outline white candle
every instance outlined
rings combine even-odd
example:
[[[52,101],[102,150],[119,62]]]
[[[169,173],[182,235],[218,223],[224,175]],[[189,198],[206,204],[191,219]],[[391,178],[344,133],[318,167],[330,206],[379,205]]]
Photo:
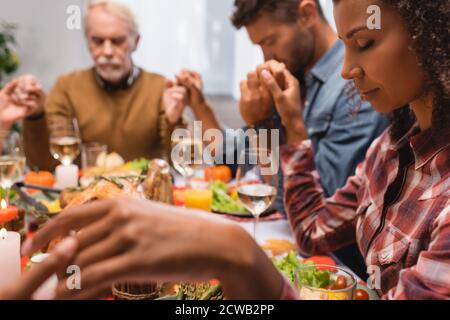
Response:
[[[65,165],[61,165],[56,168],[55,174],[56,178],[56,183],[57,187],[61,189],[78,187],[78,167],[75,165],[63,166]]]
[[[3,228],[0,232],[0,289],[1,289],[15,282],[20,278],[21,274],[20,240],[20,234],[15,232],[8,232]]]

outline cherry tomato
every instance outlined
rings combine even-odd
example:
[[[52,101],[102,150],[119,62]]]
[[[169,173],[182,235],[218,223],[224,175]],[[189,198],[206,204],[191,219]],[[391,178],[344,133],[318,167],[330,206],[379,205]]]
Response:
[[[358,300],[369,300],[369,295],[365,290],[359,289],[357,291],[356,289],[355,299]]]
[[[335,290],[342,290],[347,288],[347,280],[345,276],[338,276],[333,286]]]

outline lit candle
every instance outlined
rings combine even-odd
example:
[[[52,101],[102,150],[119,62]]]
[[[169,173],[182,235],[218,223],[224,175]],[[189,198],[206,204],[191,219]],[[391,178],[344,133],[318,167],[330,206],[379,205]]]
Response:
[[[64,166],[66,165],[61,165],[56,168],[55,174],[56,178],[56,183],[57,187],[61,189],[78,187],[78,168],[76,165],[72,165]]]
[[[9,222],[15,219],[17,219],[19,212],[18,208],[14,206],[8,206],[6,201],[7,200],[3,199],[0,202],[0,226],[4,225]]]
[[[6,229],[1,229],[0,232],[0,289],[4,288],[9,285],[15,282],[20,278],[21,270],[20,245],[20,234],[15,232],[7,232]]]

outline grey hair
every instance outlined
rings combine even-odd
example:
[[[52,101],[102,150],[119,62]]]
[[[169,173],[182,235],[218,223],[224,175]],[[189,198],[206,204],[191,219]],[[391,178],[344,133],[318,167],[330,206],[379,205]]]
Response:
[[[130,27],[131,36],[135,36],[139,35],[139,27],[136,16],[129,6],[120,1],[116,0],[88,0],[86,7],[84,20],[86,33],[87,31],[87,18],[91,10],[97,7],[101,7],[107,12],[113,15],[125,20],[129,23]]]

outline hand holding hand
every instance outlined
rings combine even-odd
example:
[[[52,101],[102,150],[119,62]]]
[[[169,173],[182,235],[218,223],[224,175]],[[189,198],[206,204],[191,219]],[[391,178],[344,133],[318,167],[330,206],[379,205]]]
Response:
[[[15,91],[12,96],[13,101],[17,104],[27,107],[27,116],[31,116],[36,115],[43,112],[46,96],[44,91],[41,85],[36,78],[32,75],[26,75],[18,78],[18,85]]]
[[[203,83],[200,74],[196,72],[188,70],[183,70],[176,76],[178,85],[185,87],[187,90],[188,101],[188,105],[195,110],[200,108],[204,104],[206,100],[203,91]]]
[[[177,85],[170,81],[168,81],[167,86],[163,94],[163,103],[168,121],[172,124],[176,124],[181,118],[186,107],[188,103],[187,90],[185,87]]]
[[[0,92],[0,125],[3,130],[8,130],[15,123],[27,117],[39,114],[44,111],[44,105],[46,97],[44,92],[41,86],[33,76],[27,75],[14,80],[5,86]]]

